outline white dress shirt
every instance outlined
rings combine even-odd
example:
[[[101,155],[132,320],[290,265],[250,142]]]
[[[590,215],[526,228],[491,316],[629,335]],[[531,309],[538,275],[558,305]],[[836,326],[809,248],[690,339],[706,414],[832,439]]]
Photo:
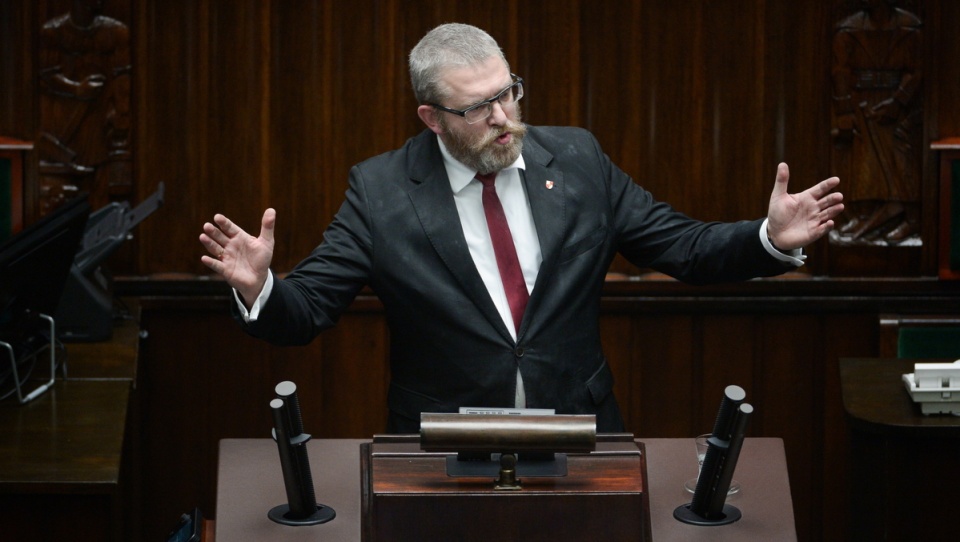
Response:
[[[510,308],[501,278],[486,220],[482,202],[482,183],[474,177],[477,172],[467,167],[451,156],[442,141],[438,138],[445,165],[469,251],[483,281],[495,305],[512,337],[516,340],[516,332]],[[495,186],[505,214],[516,249],[528,293],[532,292],[542,260],[540,246],[528,199],[521,177],[520,170],[526,168],[521,155],[516,161],[497,175]]]
[[[469,251],[491,298],[512,337],[516,340],[517,334],[512,315],[500,274],[487,224],[482,202],[482,184],[474,176],[478,173],[453,158],[438,135],[439,145]],[[521,154],[515,162],[498,173],[495,184],[497,195],[501,202],[514,243],[528,293],[533,289],[542,259],[539,241],[525,189],[519,172],[526,167]],[[526,404],[522,377],[518,367],[516,377],[515,408],[525,408]],[[465,406],[485,406],[481,405],[460,405]]]

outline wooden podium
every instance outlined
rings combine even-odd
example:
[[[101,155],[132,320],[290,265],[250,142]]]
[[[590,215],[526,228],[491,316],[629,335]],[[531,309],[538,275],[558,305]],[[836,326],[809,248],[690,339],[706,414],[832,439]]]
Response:
[[[203,512],[216,518],[215,535],[204,542],[314,542],[319,541],[356,542],[362,540],[363,505],[371,496],[361,466],[362,462],[372,458],[365,447],[370,441],[357,439],[314,439],[307,444],[318,502],[335,509],[337,517],[328,523],[303,527],[291,527],[275,523],[266,516],[270,508],[286,501],[276,443],[270,438],[258,439],[223,439],[220,443],[216,510]],[[708,542],[797,541],[784,444],[780,438],[747,438],[734,476],[744,488],[729,500],[743,512],[743,518],[734,524],[717,527],[703,527],[684,524],[673,518],[673,511],[677,506],[690,502],[691,496],[684,488],[684,482],[696,473],[693,438],[665,439],[644,438],[634,449],[638,450],[646,469],[642,473],[644,501],[649,503],[649,521],[641,534],[658,541]],[[503,529],[487,540],[507,540],[511,529],[536,529],[537,535],[526,539],[555,541],[610,540],[599,535],[585,538],[566,534],[578,531],[577,522],[598,520],[583,514],[563,516],[564,535],[560,537],[541,536],[547,527],[542,510],[518,520],[513,511],[504,506],[501,513],[504,519],[494,523]],[[551,482],[579,488],[595,487],[599,481],[580,478],[577,484],[571,476],[579,476],[571,458],[568,480]],[[413,516],[404,518],[389,528],[396,529],[405,527],[404,523],[423,522],[437,514],[425,506]],[[630,520],[605,509],[598,514],[602,520],[611,523]],[[458,524],[456,533],[432,540],[461,540],[463,531]],[[386,498],[380,479],[374,470],[374,482]],[[535,485],[521,478],[527,491]],[[600,532],[608,532],[613,527],[604,527]],[[643,520],[647,520],[645,503]]]
[[[422,452],[417,436],[379,436],[361,446],[361,480],[362,540],[366,542],[429,540],[490,541],[565,540],[646,541],[651,539],[650,507],[646,479],[646,457],[642,443],[636,443],[631,434],[599,435],[595,452],[566,455],[567,471],[565,476],[526,476],[518,469],[522,489],[503,491],[494,488],[494,477],[450,477],[447,471],[447,454]]]

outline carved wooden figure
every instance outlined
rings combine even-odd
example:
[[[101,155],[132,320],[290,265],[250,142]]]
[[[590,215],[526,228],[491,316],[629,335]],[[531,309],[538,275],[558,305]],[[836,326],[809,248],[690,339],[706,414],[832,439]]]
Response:
[[[845,220],[830,236],[834,244],[888,245],[920,245],[920,195],[922,135],[922,76],[920,66],[921,21],[913,14],[897,6],[897,0],[861,0],[861,10],[837,22],[833,43],[833,88],[834,94],[833,169],[844,180]]]
[[[96,209],[111,200],[128,200],[132,194],[130,105],[131,97],[129,32],[126,24],[101,14],[103,0],[75,0],[70,11],[45,23],[40,32],[40,132],[37,139],[40,183],[40,214],[44,215],[78,192],[90,192],[92,206]]]

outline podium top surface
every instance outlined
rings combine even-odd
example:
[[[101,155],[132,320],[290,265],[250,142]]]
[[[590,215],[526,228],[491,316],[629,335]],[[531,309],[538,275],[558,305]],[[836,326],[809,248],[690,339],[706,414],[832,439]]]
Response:
[[[286,501],[277,447],[271,439],[226,439],[221,441],[217,493],[216,540],[234,542],[257,541],[309,541],[322,540],[359,541],[361,537],[361,444],[370,441],[347,439],[316,439],[307,444],[318,503],[335,508],[337,515],[330,523],[306,527],[285,527],[267,519],[269,509]],[[637,439],[645,445],[652,534],[653,540],[715,541],[774,540],[797,540],[783,442],[774,438],[748,438],[745,442],[734,477],[744,487],[740,494],[729,497],[727,502],[743,511],[743,519],[733,524],[719,527],[700,527],[683,524],[673,518],[673,509],[691,501],[691,495],[682,488],[686,480],[697,475],[694,443],[691,439]]]

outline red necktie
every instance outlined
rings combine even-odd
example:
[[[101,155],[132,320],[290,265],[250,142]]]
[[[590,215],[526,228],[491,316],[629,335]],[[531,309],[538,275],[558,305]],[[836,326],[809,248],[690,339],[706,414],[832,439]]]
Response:
[[[486,174],[477,174],[476,178],[483,184],[482,199],[485,215],[501,278],[513,319],[515,331],[519,334],[519,328],[529,296],[513,240],[502,205],[496,193],[495,182],[497,172]]]

